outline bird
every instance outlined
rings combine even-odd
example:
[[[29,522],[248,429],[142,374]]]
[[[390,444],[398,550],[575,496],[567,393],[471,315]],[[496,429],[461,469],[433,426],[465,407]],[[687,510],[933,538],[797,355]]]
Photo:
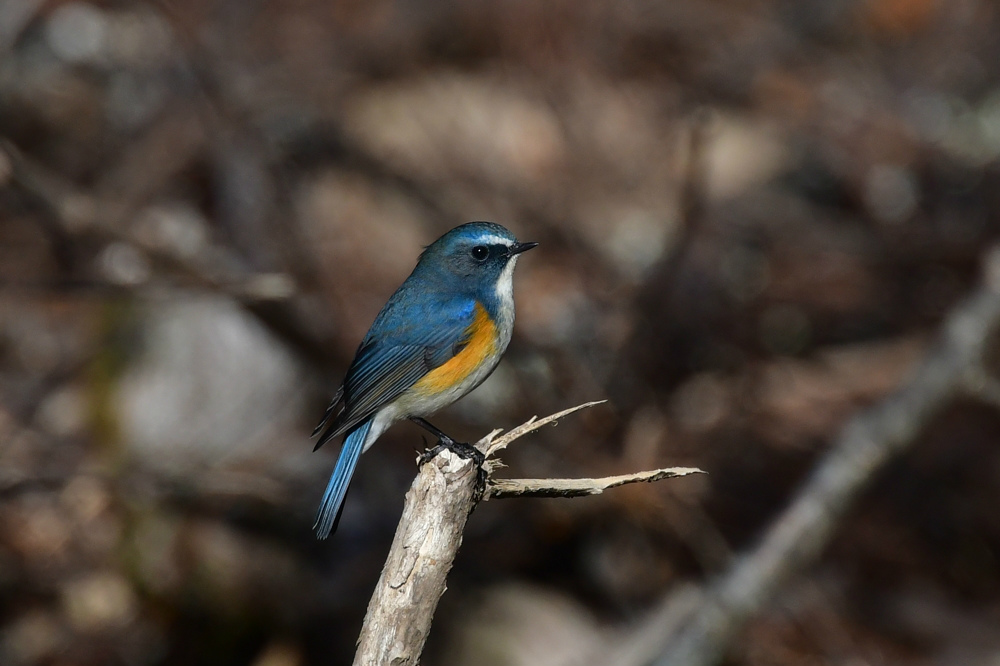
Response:
[[[534,242],[521,242],[503,225],[478,220],[453,228],[424,249],[410,275],[383,306],[359,346],[344,379],[312,436],[320,435],[314,451],[341,434],[346,434],[339,456],[319,506],[313,528],[318,539],[326,539],[337,527],[348,487],[360,457],[394,423],[409,419],[430,432],[445,446],[468,458],[471,447],[458,443],[424,419],[468,394],[492,374],[511,339],[514,321],[513,272],[520,254],[539,245]]]

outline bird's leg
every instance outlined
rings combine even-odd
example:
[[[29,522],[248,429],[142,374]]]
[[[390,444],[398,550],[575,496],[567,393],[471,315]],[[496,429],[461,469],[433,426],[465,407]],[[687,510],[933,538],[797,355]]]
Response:
[[[424,419],[417,417],[411,417],[410,420],[428,431],[438,439],[438,443],[435,447],[424,452],[419,459],[420,465],[428,462],[443,449],[448,449],[460,457],[473,460],[480,469],[485,461],[485,455],[470,444],[456,441]]]
[[[433,425],[424,419],[419,417],[411,417],[410,420],[425,429],[436,437],[438,438],[439,444],[446,446],[456,444],[455,440]]]

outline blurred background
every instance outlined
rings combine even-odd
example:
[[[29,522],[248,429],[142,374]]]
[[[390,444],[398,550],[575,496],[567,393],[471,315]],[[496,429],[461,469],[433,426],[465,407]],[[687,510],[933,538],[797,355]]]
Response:
[[[733,553],[750,547],[825,451],[847,417],[891,392],[926,351],[944,314],[976,284],[980,255],[1000,234],[1000,6],[988,0],[413,1],[220,0],[128,2],[0,0],[0,664],[62,666],[191,664],[277,666],[348,663],[425,437],[415,425],[399,424],[364,456],[336,537],[318,544],[309,528],[339,445],[313,453],[309,436],[378,309],[411,269],[421,248],[457,223],[496,220],[541,247],[521,261],[516,275],[517,327],[507,356],[487,383],[434,421],[463,440],[596,398],[606,403],[520,441],[503,455],[511,476],[598,476],[672,465],[698,466],[710,475],[623,488],[590,499],[489,501],[473,514],[424,658],[428,666],[580,664],[632,626],[676,586],[725,572]],[[1000,414],[960,399],[938,416],[912,449],[880,473],[846,518],[820,560],[786,586],[731,647],[729,664],[995,664],[1000,657]]]

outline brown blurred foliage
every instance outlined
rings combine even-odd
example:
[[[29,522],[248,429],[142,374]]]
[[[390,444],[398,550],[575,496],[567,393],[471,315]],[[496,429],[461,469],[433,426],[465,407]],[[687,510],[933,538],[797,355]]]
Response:
[[[427,664],[577,664],[677,583],[717,573],[769,523],[850,413],[887,395],[911,369],[946,310],[975,282],[978,257],[997,236],[1000,204],[1000,7],[988,0],[679,0],[675,2],[345,2],[0,0],[0,663],[13,665],[190,664],[281,666],[347,662],[413,471],[422,432],[400,424],[364,457],[336,538],[316,544],[308,527],[337,451],[312,452],[308,435],[377,310],[411,268],[421,247],[461,221],[489,219],[543,245],[521,262],[516,280],[518,327],[505,361],[486,384],[435,421],[467,439],[593,398],[610,403],[518,443],[504,458],[519,476],[596,476],[669,465],[701,466],[710,476],[628,488],[591,499],[489,502],[473,515],[431,641]],[[999,417],[988,408],[963,403],[946,410],[909,455],[884,472],[848,518],[821,562],[789,587],[731,649],[731,664],[971,664],[1000,659]]]

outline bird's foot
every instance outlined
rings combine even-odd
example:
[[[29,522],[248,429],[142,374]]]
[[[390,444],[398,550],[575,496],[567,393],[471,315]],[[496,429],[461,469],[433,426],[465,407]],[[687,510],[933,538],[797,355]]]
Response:
[[[461,458],[473,461],[477,467],[481,470],[485,461],[485,455],[469,443],[455,441],[449,437],[445,436],[439,438],[437,445],[430,449],[424,451],[418,458],[418,464],[422,465],[428,462],[441,452],[446,449],[450,451]]]

